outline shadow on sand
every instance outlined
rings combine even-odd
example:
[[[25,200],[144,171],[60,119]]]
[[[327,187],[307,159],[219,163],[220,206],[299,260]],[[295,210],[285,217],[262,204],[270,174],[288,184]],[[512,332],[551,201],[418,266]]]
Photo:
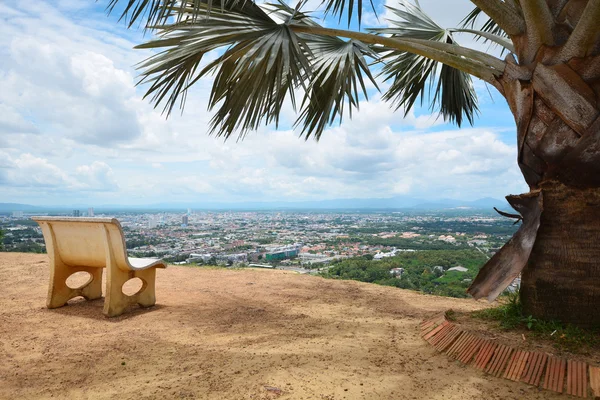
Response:
[[[125,320],[132,319],[150,312],[156,311],[166,307],[166,306],[159,304],[149,307],[141,307],[138,305],[132,305],[127,308],[123,314],[117,317],[109,318],[103,314],[104,301],[104,297],[89,301],[80,296],[76,298],[72,299],[63,307],[52,309],[45,309],[46,312],[53,313],[57,313],[66,316],[87,318],[95,320],[100,320],[110,322],[117,322]]]

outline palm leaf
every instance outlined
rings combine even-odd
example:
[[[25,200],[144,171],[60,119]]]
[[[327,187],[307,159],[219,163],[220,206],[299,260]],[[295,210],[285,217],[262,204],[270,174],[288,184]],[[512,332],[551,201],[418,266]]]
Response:
[[[252,2],[239,2],[227,11],[215,7],[199,21],[186,20],[175,24],[154,27],[160,34],[161,38],[138,47],[145,48],[168,48],[151,57],[140,65],[142,78],[140,83],[151,83],[146,96],[151,96],[156,106],[164,102],[164,112],[169,114],[179,99],[182,108],[188,88],[202,77],[214,73],[215,77],[209,103],[211,109],[218,108],[212,120],[212,131],[219,135],[229,136],[237,130],[242,137],[249,129],[256,129],[262,123],[277,122],[284,100],[288,94],[294,102],[294,87],[300,84],[311,68],[305,50],[307,46],[285,25],[277,24],[262,10]],[[198,72],[199,63],[207,52],[221,48],[225,49],[222,55]],[[204,3],[204,11],[208,11],[208,5]]]
[[[209,71],[218,69],[214,82],[209,103],[209,108],[219,107],[211,122],[213,132],[228,137],[237,130],[240,130],[239,137],[243,137],[247,131],[257,129],[259,125],[274,122],[278,124],[282,106],[288,94],[295,108],[294,88],[302,83],[303,77],[310,73],[310,63],[303,49],[307,47],[303,40],[290,31],[287,25],[276,25],[255,38],[242,40],[202,71],[202,75]]]
[[[376,57],[375,53],[367,46],[358,40],[345,41],[335,36],[326,36],[311,34],[299,34],[308,46],[307,55],[312,61],[312,74],[305,77],[308,84],[302,104],[300,112],[295,125],[303,128],[301,134],[307,139],[312,136],[319,140],[326,127],[334,123],[337,116],[341,124],[347,103],[350,117],[353,109],[359,109],[359,92],[368,100],[368,96],[364,81],[364,75],[377,87],[375,80],[370,71],[365,56]],[[293,9],[281,0],[276,3],[266,4],[280,19],[299,25],[320,26],[297,8]]]
[[[460,24],[461,28],[466,29],[476,29],[483,32],[502,38],[507,38],[509,37],[506,33],[498,24],[494,19],[488,17],[480,28],[476,28],[477,19],[483,14],[485,17],[485,13],[479,8],[475,7],[468,15],[464,17]],[[484,43],[489,41],[496,42],[485,35],[477,35],[476,33],[477,38],[483,40]]]
[[[354,12],[354,0],[322,0],[326,4],[325,9],[325,15],[330,14],[337,15],[340,22],[345,11],[347,15],[347,22],[348,26],[350,26]],[[356,0],[357,20],[360,26],[362,20],[363,0]],[[377,13],[373,1],[374,0],[369,0],[371,8],[376,15]]]
[[[377,87],[375,80],[371,74],[364,55],[375,56],[371,49],[359,41],[344,41],[336,37],[306,35],[306,41],[315,57],[312,78],[302,104],[302,109],[295,125],[303,125],[302,134],[307,140],[312,134],[318,140],[326,127],[334,122],[337,116],[342,123],[346,101],[348,103],[350,118],[354,108],[359,109],[359,90],[368,99],[367,91],[364,81],[363,74]]]
[[[221,11],[228,10],[244,11],[248,16],[255,16],[263,11],[251,0],[137,0],[110,0],[106,8],[108,14],[115,12],[117,5],[124,4],[122,12],[121,10],[120,20],[123,20],[130,28],[136,21],[148,28],[155,28],[167,24],[171,18],[176,22],[180,22],[184,20],[195,21],[205,16],[210,13],[215,4]]]
[[[461,126],[464,116],[472,124],[475,113],[478,111],[476,94],[473,88],[470,75],[441,63],[430,59],[410,53],[395,51],[383,48],[379,50],[382,54],[381,60],[384,64],[381,73],[387,81],[391,81],[390,87],[383,97],[384,100],[392,101],[397,109],[403,107],[406,115],[418,99],[424,100],[427,86],[433,91],[431,106],[433,110],[437,109],[445,119]],[[417,5],[403,1],[402,9],[388,8],[398,18],[390,21],[391,26],[387,28],[374,29],[373,32],[390,35],[396,38],[418,39],[451,44],[456,44],[451,32],[441,27],[436,23]],[[441,64],[439,77],[436,72]]]

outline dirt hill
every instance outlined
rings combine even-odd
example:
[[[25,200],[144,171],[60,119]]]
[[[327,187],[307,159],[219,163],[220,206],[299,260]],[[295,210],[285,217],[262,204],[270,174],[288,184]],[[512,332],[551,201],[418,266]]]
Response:
[[[549,399],[560,397],[523,384],[491,377],[439,354],[418,336],[418,324],[424,317],[451,308],[464,311],[485,307],[485,303],[423,295],[415,292],[350,281],[337,281],[279,271],[210,269],[175,267],[157,271],[157,305],[150,309],[135,309],[119,318],[108,319],[102,315],[103,299],[90,302],[74,299],[64,308],[49,310],[44,307],[48,281],[47,255],[0,253],[0,399],[66,398],[71,399],[159,399],[183,398],[216,399]]]

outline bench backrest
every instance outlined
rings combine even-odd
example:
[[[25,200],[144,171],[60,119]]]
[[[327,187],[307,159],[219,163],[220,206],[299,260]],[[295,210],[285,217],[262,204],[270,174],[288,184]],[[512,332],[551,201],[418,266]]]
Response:
[[[68,266],[83,266],[104,268],[107,264],[107,255],[111,253],[117,266],[126,270],[128,265],[124,237],[120,224],[116,218],[76,218],[54,217],[32,217],[41,227],[49,256],[54,259],[58,259]]]

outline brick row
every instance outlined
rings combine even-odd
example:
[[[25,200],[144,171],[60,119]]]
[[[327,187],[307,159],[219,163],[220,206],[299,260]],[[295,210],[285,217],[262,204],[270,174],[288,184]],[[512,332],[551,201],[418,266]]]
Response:
[[[431,331],[444,322],[448,322],[447,321],[444,314],[439,314],[428,320],[423,322],[420,327],[421,331],[421,336],[425,335]]]
[[[442,328],[437,333],[429,337],[427,340],[432,346],[434,346],[448,334],[455,325],[448,322],[441,324]]]
[[[530,353],[530,358],[524,376],[521,380],[526,383],[536,386],[538,386],[545,367],[548,356],[545,354],[536,352]]]
[[[521,378],[527,361],[529,357],[529,352],[517,350],[511,358],[503,376],[504,378],[515,381],[519,381]]]
[[[462,331],[459,335],[454,343],[450,346],[446,352],[447,356],[454,357],[455,352],[457,351],[464,342],[470,335],[468,332]]]
[[[575,396],[587,398],[587,363],[580,361],[568,360],[567,365],[567,393]]]
[[[458,326],[448,321],[444,313],[439,313],[420,324],[421,336],[433,346],[437,351],[444,352],[449,356],[465,364],[473,363],[474,367],[497,377],[502,376],[507,379],[522,382],[545,389],[561,393],[566,389],[566,394],[587,398],[588,394],[588,369],[589,371],[589,383],[592,393],[592,397],[600,397],[600,367],[588,366],[586,362],[558,358],[544,353],[519,350],[476,336],[469,332],[463,330]]]
[[[448,354],[455,359],[458,359],[463,353],[476,339],[477,338],[470,333],[467,333],[459,345],[455,348],[451,354]]]
[[[485,340],[475,336],[475,340],[470,343],[459,355],[458,360],[464,364],[468,364],[479,349]]]
[[[423,337],[424,340],[429,341],[429,338],[433,337],[435,335],[447,326],[450,323],[447,321],[445,321],[443,322],[428,333],[425,335]]]
[[[498,346],[499,345],[490,341],[486,341],[486,342],[482,347],[477,355],[475,359],[475,368],[482,370],[486,367],[492,358],[493,355]]]
[[[596,367],[590,366],[589,369],[590,380],[590,384],[592,391],[592,396],[593,398],[598,397],[600,397],[600,367]]]
[[[566,364],[566,360],[555,357],[549,357],[548,363],[546,369],[546,373],[543,388],[551,390],[557,392],[562,393],[564,385],[565,370]]]
[[[434,348],[439,351],[442,352],[448,348],[458,337],[461,333],[462,329],[455,325],[454,324],[452,328],[444,338],[435,344]]]
[[[420,326],[422,330],[425,326],[432,324],[438,324],[442,322],[444,320],[446,320],[445,315],[445,313],[438,313],[431,318],[422,322]]]
[[[493,357],[492,361],[489,365],[487,372],[497,377],[501,375],[511,355],[512,355],[513,349],[507,346],[501,345]]]

